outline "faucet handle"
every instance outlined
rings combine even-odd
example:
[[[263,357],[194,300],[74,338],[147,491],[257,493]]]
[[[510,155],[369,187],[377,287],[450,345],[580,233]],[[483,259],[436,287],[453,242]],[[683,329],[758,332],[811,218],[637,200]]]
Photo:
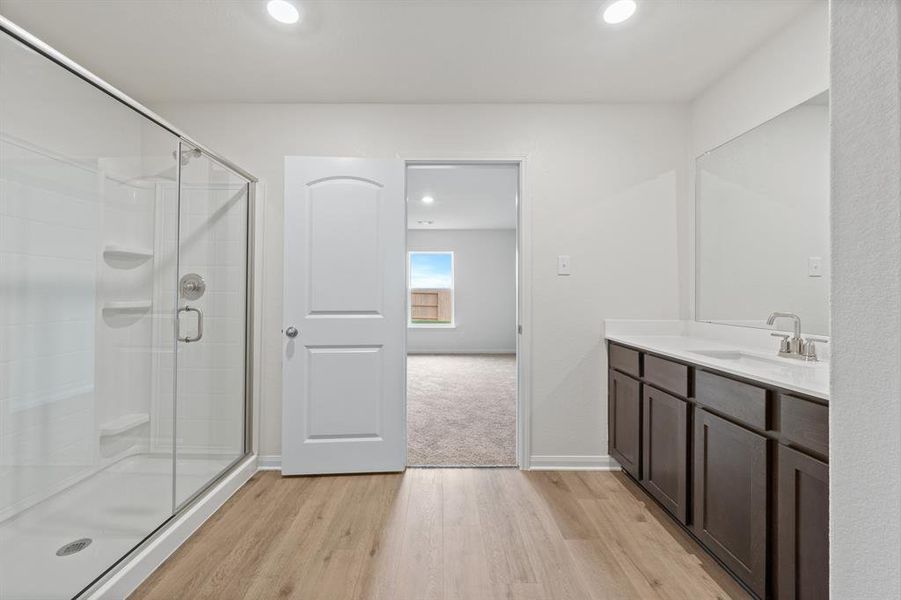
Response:
[[[804,340],[802,355],[802,359],[809,361],[818,361],[815,343],[828,343],[830,340],[819,337],[809,337]]]
[[[790,353],[790,347],[789,334],[785,334],[774,332],[770,336],[782,338],[780,341],[779,353]]]

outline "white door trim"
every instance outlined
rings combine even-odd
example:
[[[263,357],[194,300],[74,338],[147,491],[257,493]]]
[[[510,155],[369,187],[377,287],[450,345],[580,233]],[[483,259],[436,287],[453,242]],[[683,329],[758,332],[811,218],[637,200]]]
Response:
[[[532,366],[532,268],[531,238],[532,226],[531,201],[525,186],[528,160],[528,155],[510,155],[478,158],[455,156],[423,158],[406,158],[405,165],[452,164],[466,165],[505,164],[518,166],[517,241],[517,325],[522,327],[522,333],[517,335],[517,347],[516,453],[518,468],[523,471],[531,469],[530,454]]]

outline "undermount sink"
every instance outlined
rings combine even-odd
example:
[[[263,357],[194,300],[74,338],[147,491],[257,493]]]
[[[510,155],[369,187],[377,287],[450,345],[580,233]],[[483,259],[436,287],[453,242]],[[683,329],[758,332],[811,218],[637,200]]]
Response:
[[[738,351],[726,350],[696,350],[691,352],[698,355],[714,359],[728,361],[747,365],[770,366],[777,366],[784,367],[794,363],[800,366],[807,364],[802,361],[793,361],[789,363],[787,359],[771,358],[767,358]]]

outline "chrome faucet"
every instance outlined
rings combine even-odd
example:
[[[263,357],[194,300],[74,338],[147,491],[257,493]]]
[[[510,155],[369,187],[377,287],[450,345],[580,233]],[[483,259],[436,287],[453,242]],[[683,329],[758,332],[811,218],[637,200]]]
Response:
[[[786,334],[772,332],[772,336],[782,338],[778,354],[780,356],[814,362],[818,360],[816,352],[816,343],[826,343],[829,341],[823,338],[809,337],[805,341],[801,336],[801,323],[800,318],[797,314],[782,312],[772,312],[767,320],[767,324],[772,326],[777,318],[789,318],[793,320],[793,336]]]
[[[798,357],[801,353],[801,347],[803,343],[801,336],[801,323],[800,318],[797,314],[782,312],[772,312],[767,319],[767,325],[772,326],[777,318],[791,318],[793,321],[793,335],[790,339],[786,334],[772,333],[771,335],[783,338],[780,344],[779,356]]]

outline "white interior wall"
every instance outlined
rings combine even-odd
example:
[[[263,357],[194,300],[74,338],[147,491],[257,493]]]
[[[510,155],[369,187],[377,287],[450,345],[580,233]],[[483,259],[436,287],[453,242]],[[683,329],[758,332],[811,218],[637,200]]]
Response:
[[[695,214],[695,158],[744,133],[823,92],[829,88],[828,2],[821,0],[782,30],[778,32],[695,98],[691,105],[691,137],[689,157],[689,191],[679,211],[681,317],[694,319],[695,315],[695,249],[694,244]]]
[[[533,333],[531,439],[533,456],[601,459],[606,453],[606,382],[603,377],[604,349],[599,337],[604,317],[693,317],[694,289],[694,230],[693,175],[694,157],[828,89],[826,5],[823,1],[789,25],[696,99],[690,107],[626,105],[446,105],[160,104],[156,108],[162,114],[258,175],[268,190],[264,217],[263,329],[260,451],[265,455],[280,454],[281,408],[282,160],[285,155],[319,155],[440,159],[526,158],[523,188],[530,206],[532,264],[523,265],[532,274],[532,323],[523,323]],[[576,272],[570,277],[556,277],[556,255],[570,254]],[[682,150],[683,160],[672,162],[672,153]],[[686,169],[684,155],[692,158]]]
[[[606,463],[606,378],[602,323],[605,318],[675,318],[678,314],[676,239],[677,203],[685,201],[688,114],[684,106],[652,105],[415,105],[163,104],[155,107],[160,113],[259,176],[266,187],[262,307],[261,454],[279,455],[281,430],[281,351],[283,160],[285,155],[316,155],[434,159],[498,159],[525,158],[524,193],[532,226],[527,232],[532,262],[523,266],[531,274],[532,321],[523,323],[533,333],[531,437],[532,455]],[[555,270],[559,253],[572,256],[573,276],[558,277]]]
[[[816,4],[764,43],[695,98],[691,105],[692,127],[692,152],[694,157],[716,147],[828,89],[829,85],[828,4],[827,0],[819,0]]]
[[[268,191],[265,221],[264,328],[261,453],[278,455],[280,447],[280,337],[271,332],[281,330],[281,245],[282,157],[289,154],[383,156],[410,158],[509,158],[528,155],[524,190],[534,202],[533,265],[524,265],[534,273],[532,454],[551,456],[594,456],[606,454],[605,383],[599,369],[604,360],[603,347],[598,343],[600,320],[607,317],[665,317],[672,314],[672,285],[678,290],[678,316],[691,319],[694,311],[694,157],[828,89],[826,5],[823,1],[775,36],[697,98],[690,106],[690,129],[680,141],[677,129],[685,127],[686,110],[678,107],[561,105],[517,106],[216,105],[212,104],[161,104],[159,111],[262,177]],[[555,276],[556,254],[572,254],[576,273],[571,279]],[[658,144],[640,114],[669,114]],[[625,232],[642,220],[637,208],[646,202],[650,228],[635,227],[643,243],[628,243]],[[680,145],[690,159],[688,167],[667,163],[668,153]],[[619,113],[627,118],[613,124],[610,117]],[[664,193],[654,202],[654,185]],[[637,249],[636,256],[623,251],[623,246]],[[664,228],[672,218],[673,230]]]
[[[515,230],[433,230],[409,229],[407,235],[407,247],[409,251],[454,251],[454,327],[412,327],[407,329],[407,350],[411,353],[511,353],[516,351],[516,239]]]
[[[872,600],[901,597],[901,404],[901,229],[901,16],[899,0],[843,0],[832,3],[832,256],[833,260],[832,355],[830,418],[831,598]]]

